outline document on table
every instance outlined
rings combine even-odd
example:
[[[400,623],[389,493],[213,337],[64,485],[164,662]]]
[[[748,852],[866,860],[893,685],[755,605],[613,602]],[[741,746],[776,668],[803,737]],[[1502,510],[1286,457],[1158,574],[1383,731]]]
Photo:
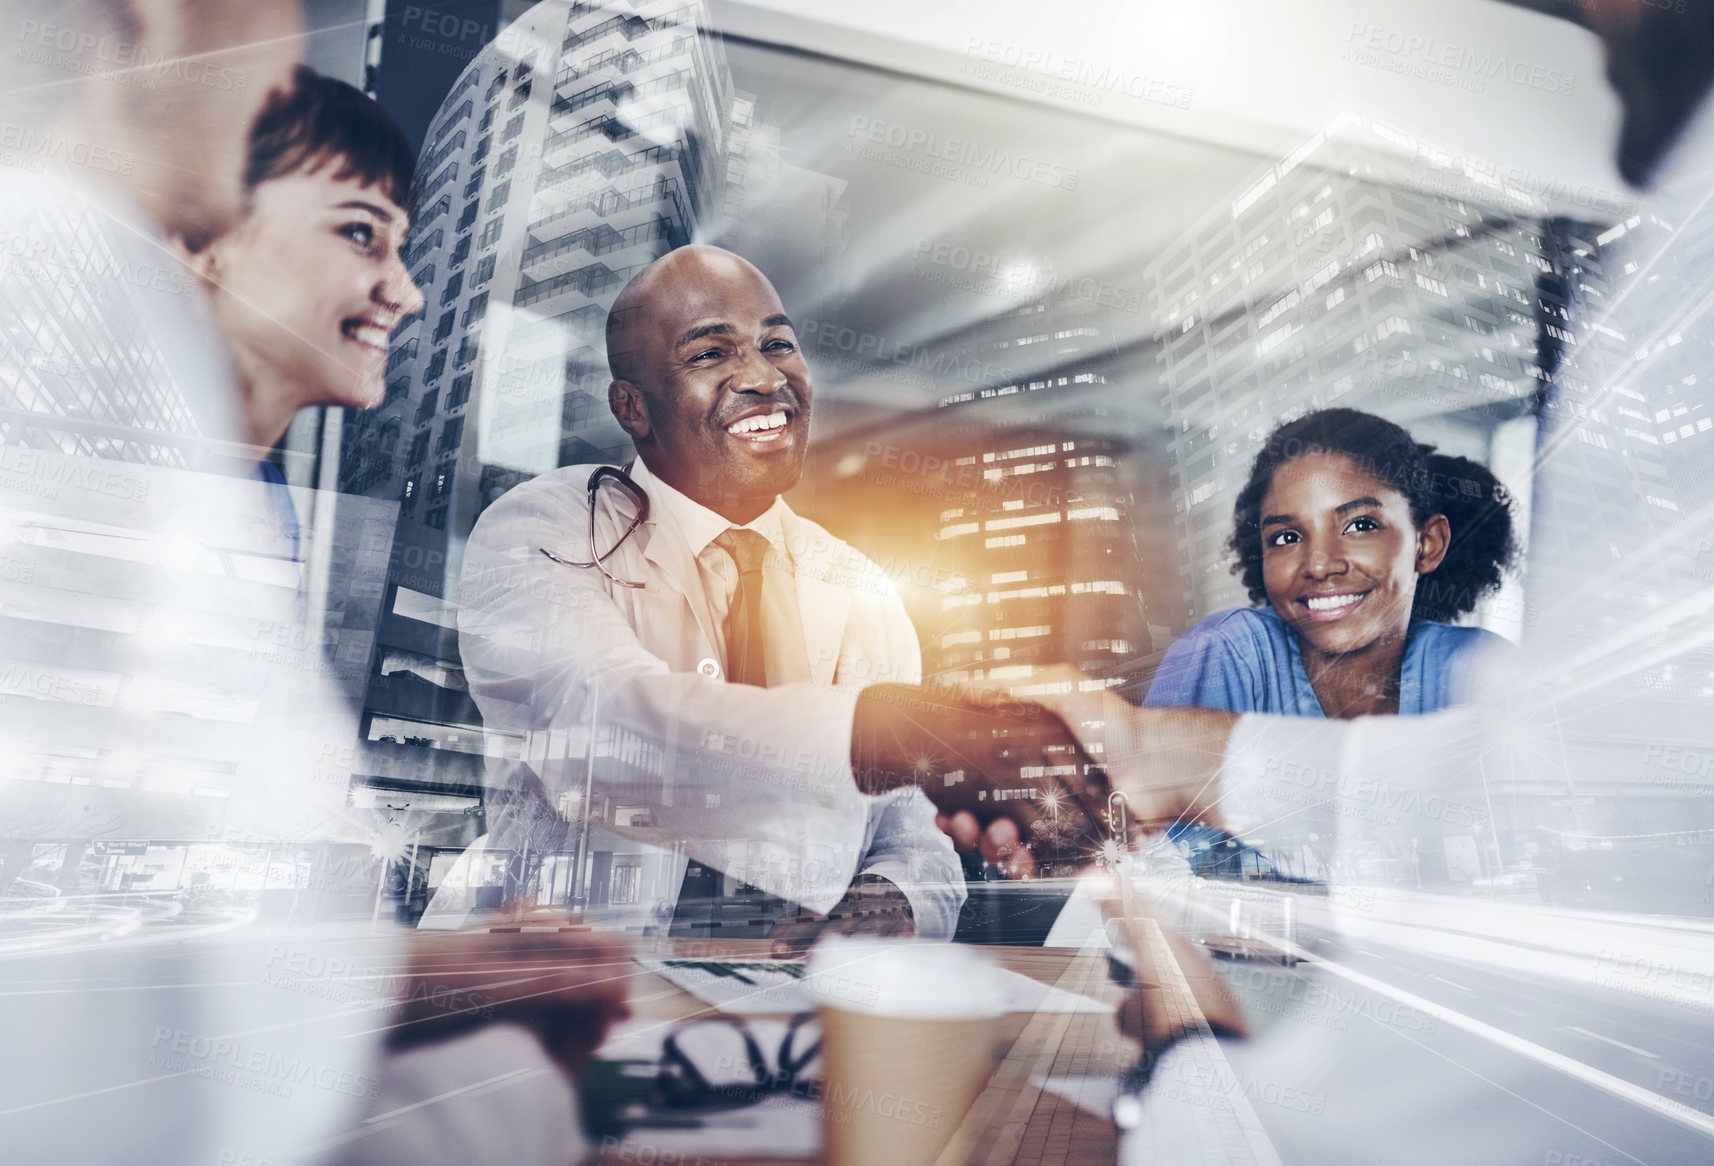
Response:
[[[683,959],[639,957],[636,962],[721,1012],[737,1015],[785,1015],[814,1011],[816,1006],[804,977],[806,964],[802,961],[763,959]],[[1004,968],[998,970],[1004,987],[1007,1013],[1112,1013],[1113,1007],[1081,994],[1068,992]]]

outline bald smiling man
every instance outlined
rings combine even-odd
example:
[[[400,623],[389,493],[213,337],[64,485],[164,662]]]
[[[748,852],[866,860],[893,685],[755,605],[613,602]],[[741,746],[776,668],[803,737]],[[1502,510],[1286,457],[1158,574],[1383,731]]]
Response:
[[[490,756],[492,785],[508,793],[490,842],[515,851],[540,835],[549,807],[581,812],[590,731],[598,735],[593,776],[596,871],[604,874],[613,923],[684,935],[770,933],[780,954],[795,952],[825,929],[950,939],[965,896],[961,867],[927,800],[915,789],[867,797],[853,778],[851,744],[859,689],[879,681],[915,683],[920,675],[920,646],[899,597],[878,567],[780,499],[802,475],[814,389],[790,320],[772,284],[749,262],[718,248],[689,245],[649,265],[619,294],[609,319],[610,407],[638,451],[624,475],[587,464],[557,469],[505,494],[479,520],[467,549],[460,631],[467,676],[490,733],[506,738],[505,757]],[[758,888],[797,906],[789,911],[731,897],[742,887]]]

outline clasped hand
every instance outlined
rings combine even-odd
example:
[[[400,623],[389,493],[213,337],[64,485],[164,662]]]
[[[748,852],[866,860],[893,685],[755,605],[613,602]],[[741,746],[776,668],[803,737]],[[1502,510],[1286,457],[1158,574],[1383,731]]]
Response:
[[[903,685],[875,685],[859,694],[852,744],[852,767],[860,790],[873,795],[914,784],[936,805],[938,823],[960,849],[976,848],[1011,877],[1024,878],[1047,868],[1075,867],[1112,854],[1113,839],[1130,835],[1132,822],[1146,829],[1194,819],[1216,824],[1217,776],[1234,715],[1198,709],[1143,709],[1131,705],[1073,667],[1038,669],[1030,679],[1030,699],[1019,699],[1008,689],[963,687],[946,695]],[[1125,795],[1121,801],[1108,798],[1115,789]]]

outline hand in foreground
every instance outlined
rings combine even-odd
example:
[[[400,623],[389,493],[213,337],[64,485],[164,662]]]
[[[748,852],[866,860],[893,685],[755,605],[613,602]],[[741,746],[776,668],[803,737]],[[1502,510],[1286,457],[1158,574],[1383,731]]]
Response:
[[[912,784],[921,790],[938,809],[940,826],[967,848],[980,842],[984,856],[1014,877],[1026,877],[1044,863],[1084,862],[1098,851],[1104,836],[1101,826],[1108,791],[1105,778],[1057,717],[1035,705],[1006,701],[991,707],[978,707],[911,686],[875,685],[859,693],[852,742],[852,764],[860,791],[875,795]],[[961,838],[951,827],[966,820],[977,827]],[[981,826],[993,824],[989,836],[978,838]]]
[[[1103,769],[1112,787],[1125,795],[1128,814],[1146,829],[1160,829],[1179,821],[1201,821],[1218,826],[1218,774],[1237,715],[1219,710],[1140,708],[1095,683],[1084,673],[1068,664],[1036,669],[1028,682],[1034,700],[1066,725],[1086,755]],[[956,813],[942,826],[961,850],[979,845],[985,855],[1026,844],[1010,821],[969,813]],[[977,707],[1016,705],[1008,687],[964,687],[964,698]],[[1042,689],[1063,689],[1036,696]]]
[[[1180,1037],[1205,1031],[1222,1036],[1247,1036],[1242,1010],[1205,951],[1182,936],[1174,927],[1162,921],[1154,903],[1144,894],[1132,892],[1102,899],[1103,913],[1115,921],[1133,957],[1137,989],[1120,1008],[1119,1021],[1122,1032],[1141,1042],[1146,1057],[1158,1054]]]
[[[789,911],[778,918],[769,931],[773,958],[798,958],[823,935],[862,935],[878,937],[911,938],[917,933],[909,900],[895,884],[878,875],[861,875],[851,886],[840,902],[825,916],[799,909]]]
[[[611,937],[589,933],[493,932],[476,930],[457,932],[414,931],[409,934],[409,962],[399,988],[398,1011],[387,1041],[392,1052],[447,1039],[493,1023],[515,1023],[534,1032],[549,1055],[575,1077],[606,1036],[610,1025],[630,1015],[626,1002],[632,973],[625,945]]]

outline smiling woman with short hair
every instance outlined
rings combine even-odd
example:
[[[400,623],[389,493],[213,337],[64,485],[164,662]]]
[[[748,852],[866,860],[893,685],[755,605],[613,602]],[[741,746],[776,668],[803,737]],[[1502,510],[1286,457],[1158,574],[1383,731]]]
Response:
[[[1498,583],[1516,555],[1509,495],[1489,471],[1473,462],[1436,453],[1390,421],[1354,410],[1329,408],[1276,428],[1258,454],[1234,508],[1233,565],[1257,606],[1218,613],[1197,624],[1167,652],[1145,704],[1348,719],[1364,715],[1429,713],[1469,699],[1480,660],[1507,652],[1507,641],[1487,631],[1443,622],[1469,613]]]
[[[242,389],[246,427],[255,446],[272,447],[300,409],[320,403],[370,409],[381,402],[390,333],[424,303],[401,258],[415,192],[415,158],[408,139],[380,105],[354,87],[299,66],[291,89],[269,101],[251,131],[245,169],[245,214],[235,229],[211,242],[187,237],[193,264],[208,286],[213,313],[231,352]]]

